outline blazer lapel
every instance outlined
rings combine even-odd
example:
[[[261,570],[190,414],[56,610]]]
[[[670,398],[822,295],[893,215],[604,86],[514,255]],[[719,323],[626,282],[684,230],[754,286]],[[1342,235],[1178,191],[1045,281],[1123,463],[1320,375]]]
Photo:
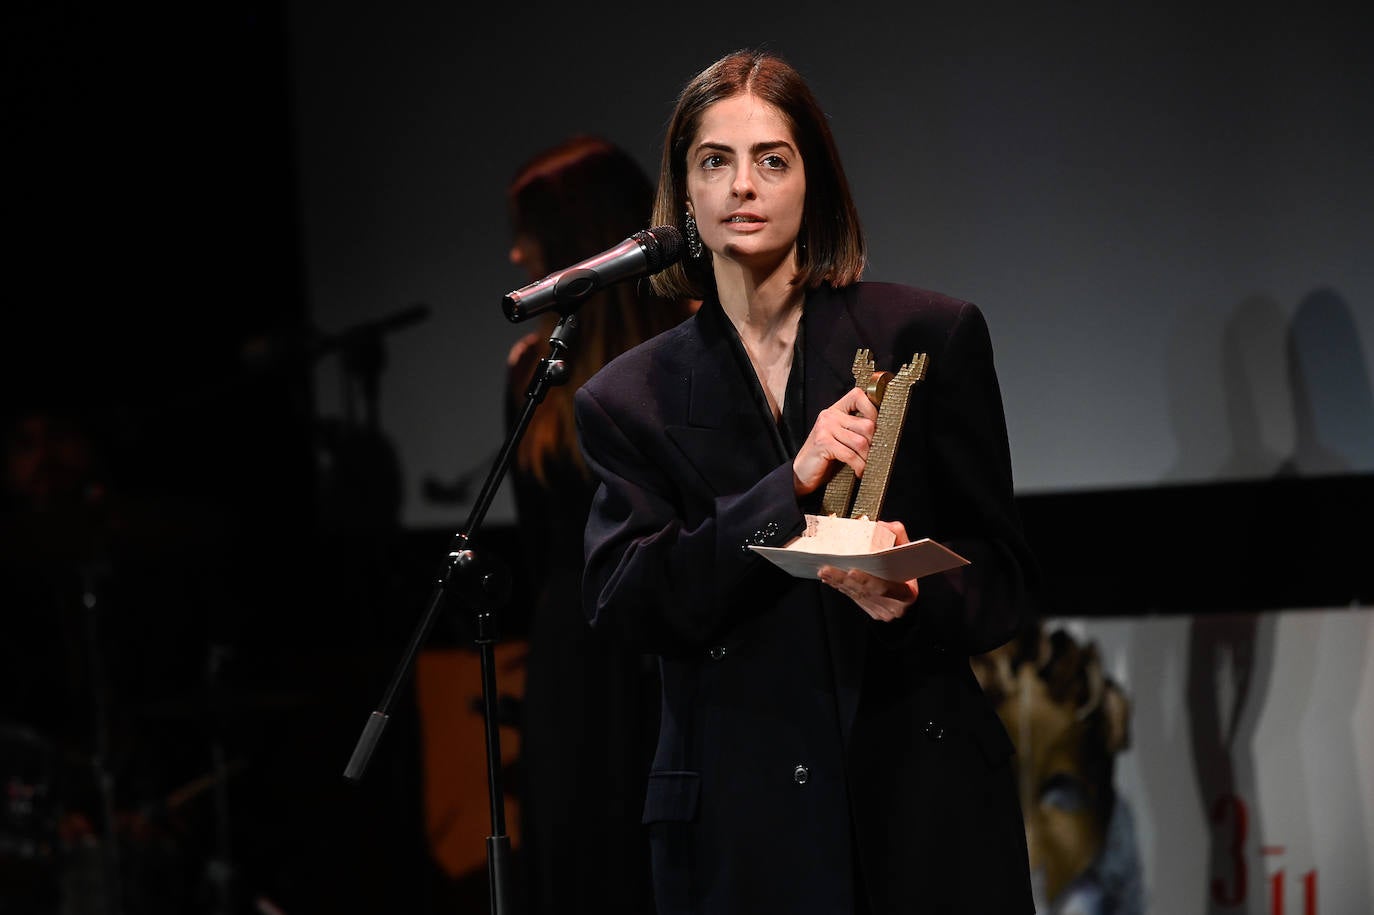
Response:
[[[805,308],[806,412],[808,430],[820,412],[833,403],[855,385],[852,368],[856,351],[861,348],[873,348],[883,341],[865,340],[852,315],[852,290],[836,291],[824,286],[809,295]]]
[[[696,323],[700,336],[700,350],[691,355],[687,390],[686,425],[667,425],[664,431],[717,495],[739,492],[750,487],[787,457],[779,454],[748,387],[752,381],[743,374],[728,337],[729,329],[723,326],[724,316],[717,303],[709,299],[701,306]]]
[[[857,291],[853,287],[840,291],[824,287],[809,294],[805,308],[806,417],[809,430],[821,410],[831,405],[856,385],[852,369],[856,351],[861,348],[873,349],[885,341],[865,340],[854,319],[852,304]],[[821,602],[835,679],[838,710],[843,738],[847,747],[852,732],[862,680],[867,643],[867,616],[853,602],[827,587],[821,587]]]

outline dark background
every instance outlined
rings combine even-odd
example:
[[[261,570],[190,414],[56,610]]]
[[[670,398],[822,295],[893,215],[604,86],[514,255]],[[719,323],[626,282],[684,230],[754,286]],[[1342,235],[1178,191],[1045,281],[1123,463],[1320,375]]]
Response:
[[[340,775],[422,612],[440,559],[470,506],[462,497],[421,506],[423,470],[445,478],[484,467],[497,443],[498,370],[515,329],[502,325],[494,301],[520,278],[504,264],[505,229],[498,191],[521,157],[581,124],[623,132],[649,167],[658,126],[681,79],[735,42],[654,47],[581,64],[586,112],[551,88],[563,71],[556,56],[532,72],[522,47],[552,48],[563,23],[516,43],[509,10],[494,33],[453,14],[452,30],[410,35],[417,47],[454,43],[453,69],[414,74],[393,12],[370,33],[363,8],[255,3],[136,7],[23,3],[4,13],[5,66],[3,387],[7,430],[28,411],[73,418],[97,455],[85,482],[99,485],[72,516],[36,518],[7,503],[4,655],[9,725],[31,725],[71,797],[98,808],[96,701],[108,704],[108,745],[100,760],[122,819],[142,817],[142,831],[119,834],[127,911],[213,911],[226,885],[236,912],[264,898],[288,913],[485,910],[484,874],[458,882],[437,871],[424,846],[417,714],[407,685],[364,780],[350,785]],[[1353,412],[1355,445],[1341,471],[1306,474],[1277,460],[1152,478],[1128,460],[1093,473],[1094,486],[1027,486],[1020,503],[1047,576],[1047,614],[1160,613],[1343,605],[1372,598],[1367,512],[1374,482],[1361,460],[1374,424]],[[384,235],[390,206],[417,187],[438,192],[428,203],[464,214],[457,238],[420,207],[406,230],[444,248],[439,267],[352,238],[354,226]],[[1095,348],[1080,318],[1102,303],[1022,315],[994,296],[990,309],[1010,380],[1030,381],[1027,329],[1074,327],[1074,345]],[[1180,34],[1192,68],[1209,47],[1282,46],[1282,21],[1252,17],[1154,22],[1153,34]],[[1343,214],[1329,272],[1313,269],[1300,293],[1347,276],[1364,283],[1339,301],[1369,338],[1368,215]],[[1013,23],[993,31],[946,29],[934,47],[913,36],[915,60],[980,60],[1010,71],[1036,54],[1013,39]],[[856,85],[881,100],[897,99],[854,47],[822,55],[793,19],[792,41],[839,105]],[[1046,485],[1064,434],[1051,405],[1036,423],[1012,411],[1013,440]],[[342,331],[401,308],[444,289],[431,323],[380,337]],[[1322,77],[1352,121],[1350,156],[1368,148],[1367,90]],[[367,173],[368,208],[337,188],[360,188],[351,166],[360,151],[408,148],[426,151]],[[372,75],[399,69],[443,90],[398,109]],[[1348,48],[1340,20],[1293,24],[1313,60]],[[482,541],[528,582],[509,515],[497,514]],[[496,107],[539,112],[561,106],[563,120],[529,116],[519,137],[484,129]],[[443,617],[427,645],[468,647],[472,632],[462,612]],[[928,262],[998,231],[971,225],[926,246]],[[1365,178],[1349,195],[1368,199],[1368,163],[1328,150],[1314,162]],[[906,156],[877,138],[855,160],[889,169]],[[876,250],[885,278],[907,278],[896,246]],[[854,183],[867,197],[881,197],[882,171],[860,167]],[[1282,332],[1289,317],[1255,308],[1254,333]],[[1035,286],[1034,272],[1012,268],[988,290]],[[504,637],[521,637],[520,590],[502,616]],[[1021,22],[1054,46],[1063,17]],[[1157,149],[1178,150],[1199,126],[1187,119]],[[1059,221],[1059,248],[1097,250]],[[426,123],[442,123],[452,146],[426,146]],[[858,144],[881,131],[842,114]],[[217,749],[235,766],[208,788]],[[368,423],[372,383],[381,384],[380,423]],[[1225,94],[1225,76],[1197,69],[1212,92]],[[1021,208],[1017,200],[985,200],[979,213]],[[1241,437],[1183,423],[1178,435]],[[979,268],[963,262],[946,276],[958,284]],[[1367,369],[1345,401],[1368,398]],[[660,70],[629,65],[661,50]],[[231,881],[213,879],[221,858],[233,865]],[[387,143],[370,147],[349,138],[386,134]],[[873,35],[873,22],[857,22],[843,33]],[[412,458],[449,450],[441,466]],[[1079,416],[1078,449],[1094,435]],[[1204,384],[1170,396],[1211,396]],[[9,766],[24,747],[7,737]],[[968,113],[951,104],[947,127]],[[1244,403],[1221,412],[1244,419]]]
[[[279,4],[134,5],[20,3],[4,13],[5,68],[3,389],[7,446],[21,417],[34,413],[73,422],[95,455],[81,483],[86,496],[75,510],[25,513],[6,492],[3,617],[4,763],[8,776],[35,759],[31,781],[57,792],[66,811],[86,814],[96,853],[74,853],[61,874],[69,905],[82,912],[113,911],[114,885],[88,859],[117,848],[120,894],[125,912],[249,911],[262,898],[289,912],[422,911],[434,879],[423,846],[414,701],[404,688],[364,782],[350,785],[340,775],[370,710],[376,707],[421,605],[438,553],[417,564],[386,518],[325,493],[321,438],[350,438],[315,422],[310,372],[314,359],[343,345],[311,333],[302,285],[284,14]],[[44,911],[45,860],[6,855],[0,911]],[[99,779],[108,775],[119,832],[106,832]],[[47,834],[33,824],[5,821],[7,833]],[[219,751],[228,773],[209,784]]]

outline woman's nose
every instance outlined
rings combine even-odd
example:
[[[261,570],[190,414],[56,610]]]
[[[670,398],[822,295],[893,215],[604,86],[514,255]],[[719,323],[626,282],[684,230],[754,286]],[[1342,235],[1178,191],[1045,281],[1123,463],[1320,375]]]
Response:
[[[754,197],[754,192],[752,178],[747,168],[737,171],[732,182],[731,191],[733,195],[742,199],[748,199]]]

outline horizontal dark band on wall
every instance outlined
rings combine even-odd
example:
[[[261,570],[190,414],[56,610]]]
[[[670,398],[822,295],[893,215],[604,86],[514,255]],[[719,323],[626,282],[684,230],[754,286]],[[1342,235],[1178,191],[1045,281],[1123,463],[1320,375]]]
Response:
[[[1374,602],[1374,538],[1371,534],[1371,514],[1374,510],[1374,474],[1136,488],[1022,496],[1018,499],[1026,532],[1043,568],[1045,615],[1124,615],[1330,607]]]

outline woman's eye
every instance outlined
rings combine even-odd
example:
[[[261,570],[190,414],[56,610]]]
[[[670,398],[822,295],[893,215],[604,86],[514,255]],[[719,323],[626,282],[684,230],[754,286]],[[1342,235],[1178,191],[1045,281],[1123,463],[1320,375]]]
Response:
[[[761,165],[765,168],[772,170],[781,170],[787,168],[787,162],[782,156],[774,154],[764,157],[761,161]]]
[[[701,164],[703,168],[712,169],[721,167],[724,163],[724,157],[718,154],[710,154],[704,158]]]

